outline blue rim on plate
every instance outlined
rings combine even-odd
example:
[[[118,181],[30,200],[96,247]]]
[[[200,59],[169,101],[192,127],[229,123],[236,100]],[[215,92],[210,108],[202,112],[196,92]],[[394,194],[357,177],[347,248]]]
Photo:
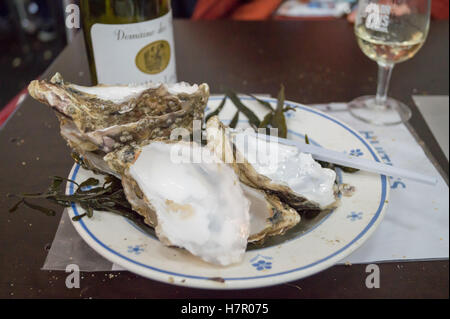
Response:
[[[244,277],[227,277],[221,278],[226,281],[249,280],[280,276],[291,273],[304,270],[318,265],[349,249],[353,244],[364,236],[380,217],[386,202],[387,194],[387,177],[380,174],[381,184],[381,198],[376,212],[366,227],[352,240],[345,246],[329,255],[319,260],[304,266],[280,272],[265,275]],[[169,271],[148,265],[123,255],[109,247],[95,236],[86,225],[82,218],[78,222],[90,237],[98,244],[109,252],[126,261],[145,268],[164,274],[178,276],[185,278],[197,279],[210,281],[212,277],[197,276]],[[363,143],[372,156],[375,161],[380,162],[379,158],[375,151],[362,136],[341,122],[319,111],[292,102],[286,101],[285,104],[317,115],[335,123],[347,130]],[[79,171],[80,165],[76,164],[70,179],[75,180]],[[75,204],[73,202],[71,206],[75,216],[80,215]],[[74,183],[69,183],[69,194],[73,194],[74,190]],[[277,101],[272,98],[264,98],[263,100],[270,102]],[[221,97],[210,97],[210,101],[221,99]],[[242,100],[254,100],[251,98],[241,97]],[[302,134],[291,131],[291,133],[300,135]]]

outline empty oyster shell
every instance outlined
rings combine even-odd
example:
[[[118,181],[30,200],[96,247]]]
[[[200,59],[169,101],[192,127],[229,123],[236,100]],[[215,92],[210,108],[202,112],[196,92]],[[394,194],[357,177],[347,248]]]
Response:
[[[272,236],[283,235],[288,230],[300,222],[301,219],[299,214],[292,208],[281,202],[279,198],[275,196],[266,194],[261,190],[253,188],[241,183],[245,195],[250,202],[250,234],[248,240],[249,243],[261,243],[268,237]]]
[[[261,242],[268,236],[272,236],[284,234],[287,230],[293,227],[300,222],[300,216],[298,212],[290,206],[288,202],[282,200],[277,192],[269,190],[266,186],[271,181],[266,177],[257,173],[253,166],[244,159],[241,161],[237,161],[238,152],[228,136],[226,130],[226,126],[219,121],[218,117],[214,116],[207,122],[207,147],[225,162],[231,165],[243,184],[248,185],[243,187],[246,195],[251,200],[251,207],[250,211],[251,221],[251,234],[249,238],[249,242]]]
[[[107,167],[102,159],[105,154],[130,144],[137,145],[158,138],[167,139],[174,128],[184,128],[191,132],[193,120],[203,120],[203,112],[209,96],[209,87],[205,84],[191,86],[185,83],[171,84],[155,84],[151,83],[137,86],[104,86],[84,87],[64,82],[60,74],[56,73],[50,81],[32,81],[28,88],[30,95],[41,102],[49,105],[55,110],[60,122],[62,135],[67,141],[70,147],[83,156],[87,165],[99,170],[104,171]]]
[[[333,208],[337,204],[335,190],[336,173],[331,170],[322,168],[309,154],[300,153],[295,149],[275,149],[275,153],[280,156],[282,162],[278,162],[260,165],[257,161],[250,163],[247,157],[248,148],[253,149],[257,147],[250,143],[270,143],[250,136],[246,146],[243,139],[232,139],[231,134],[225,125],[219,121],[218,117],[212,117],[207,124],[207,146],[219,157],[233,167],[241,182],[247,185],[257,192],[262,192],[269,206],[275,213],[266,219],[269,225],[264,232],[254,236],[251,240],[260,240],[269,235],[281,234],[298,223],[300,219],[299,215],[315,213]],[[283,169],[292,162],[297,172],[293,174],[287,174]],[[276,145],[276,147],[283,147],[286,145]],[[297,211],[294,216],[291,211]],[[242,137],[249,137],[243,133]],[[271,148],[265,147],[265,151]]]
[[[252,243],[264,241],[266,236],[271,236],[280,235],[300,221],[300,215],[292,208],[280,201],[278,197],[264,193],[260,190],[249,187],[244,184],[240,183],[246,197],[250,202],[250,233],[247,241]],[[147,224],[153,227],[157,226],[156,216],[153,210],[144,199],[142,191],[133,179],[130,178],[126,172],[128,167],[134,163],[140,151],[141,147],[134,147],[130,145],[119,150],[112,152],[105,156],[105,159],[113,171],[122,172],[121,178],[124,190],[128,200],[135,211],[139,212],[144,217]],[[172,141],[163,141],[166,143],[175,143]],[[229,173],[235,175],[235,172],[231,170]]]
[[[149,144],[133,150],[134,161],[125,163],[113,164],[124,167],[122,181],[127,198],[134,209],[144,216],[147,223],[155,227],[156,233],[161,242],[169,246],[175,246],[183,248],[206,261],[221,265],[227,265],[241,261],[245,251],[250,227],[249,202],[244,195],[237,177],[232,168],[221,161],[210,150],[194,143],[163,141],[154,141]],[[195,152],[200,155],[201,161],[197,163],[192,162],[191,155]],[[122,160],[120,156],[107,158],[109,163]]]

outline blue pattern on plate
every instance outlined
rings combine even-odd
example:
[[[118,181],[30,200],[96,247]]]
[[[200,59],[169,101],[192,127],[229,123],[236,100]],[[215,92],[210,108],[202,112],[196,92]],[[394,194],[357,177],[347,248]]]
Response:
[[[362,149],[353,149],[350,151],[350,155],[353,156],[359,157],[360,156],[364,155],[364,153],[360,150]]]
[[[285,112],[285,117],[287,118],[291,118],[295,116],[295,111],[291,110],[287,112]]]
[[[351,212],[348,216],[347,214],[347,218],[351,220],[352,221],[361,220],[362,218],[363,212],[359,212],[357,213],[355,212]]]
[[[138,255],[145,250],[142,247],[142,245],[136,245],[134,246],[128,246],[128,251],[129,253],[133,253],[137,255]]]
[[[259,254],[257,256],[253,257],[250,261],[251,265],[257,269],[255,270],[262,271],[260,270],[271,269],[272,267],[272,263],[270,260],[274,259],[273,258],[268,256],[264,256]]]

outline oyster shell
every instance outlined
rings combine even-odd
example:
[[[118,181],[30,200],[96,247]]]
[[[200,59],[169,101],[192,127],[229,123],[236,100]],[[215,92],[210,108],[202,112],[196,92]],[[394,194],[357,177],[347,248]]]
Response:
[[[301,219],[299,214],[295,210],[284,203],[282,203],[278,197],[266,194],[260,190],[253,188],[241,183],[245,195],[250,202],[250,234],[248,240],[249,243],[261,243],[268,237],[273,236],[282,235],[289,229],[299,223]]]
[[[279,200],[276,196],[267,194],[256,189],[249,187],[244,184],[240,183],[244,192],[244,196],[250,201],[250,233],[248,238],[248,242],[252,243],[264,241],[266,236],[271,236],[280,235],[300,221],[300,216],[295,210]],[[113,170],[123,172],[121,177],[124,190],[128,200],[135,211],[139,212],[145,218],[145,222],[152,227],[156,227],[156,217],[153,210],[149,207],[147,202],[143,198],[143,193],[133,179],[129,178],[128,174],[125,173],[128,167],[133,164],[140,151],[139,147],[128,146],[116,151],[110,153],[104,158]],[[166,143],[174,143],[170,141],[163,141]],[[234,171],[229,172],[235,176]]]
[[[221,265],[228,265],[240,261],[245,253],[250,226],[249,202],[244,195],[238,179],[233,170],[206,148],[194,143],[162,141],[154,141],[147,145],[134,149],[132,162],[115,164],[124,167],[122,181],[127,198],[134,209],[144,216],[147,223],[155,227],[156,233],[161,242],[166,245],[184,248],[205,261]],[[192,162],[191,155],[195,152],[201,156],[201,162]],[[108,157],[108,163],[121,161],[121,156]]]
[[[246,153],[255,154],[247,150],[257,146],[243,143],[246,137],[245,132],[233,140],[225,125],[219,121],[218,117],[212,117],[207,124],[207,146],[220,158],[231,165],[239,177],[240,181],[255,190],[263,193],[269,207],[273,210],[274,214],[266,219],[268,226],[264,232],[250,238],[256,241],[262,239],[266,236],[281,234],[298,223],[300,219],[299,215],[312,214],[335,207],[337,203],[334,184],[337,174],[332,170],[321,168],[319,164],[312,159],[311,155],[298,152],[295,148],[291,149],[284,149],[284,145],[276,145],[277,149],[271,151],[282,157],[279,162],[260,165],[254,157],[250,163]],[[246,140],[249,143],[270,143],[254,137]],[[297,170],[294,175],[284,169],[291,164]],[[291,211],[297,211],[294,216]],[[267,146],[266,151],[271,149]]]
[[[242,183],[248,187],[243,187],[246,195],[251,201],[251,234],[249,238],[249,242],[260,242],[269,236],[282,235],[289,229],[299,223],[301,218],[298,212],[285,201],[278,195],[284,195],[271,190],[267,187],[270,182],[268,178],[257,173],[253,166],[244,159],[241,161],[236,159],[241,156],[230,139],[226,130],[226,126],[220,122],[217,116],[213,116],[207,123],[207,147],[225,162],[231,165]]]
[[[157,138],[167,139],[174,128],[184,128],[191,132],[193,120],[203,120],[203,112],[209,96],[209,87],[205,84],[191,86],[185,83],[170,84],[149,84],[134,86],[106,86],[84,87],[65,82],[60,74],[56,73],[49,82],[45,81],[32,81],[28,88],[30,95],[39,101],[49,105],[55,110],[60,122],[62,136],[66,139],[70,147],[83,156],[87,165],[102,171],[112,173],[102,159],[105,154],[131,144],[138,145]]]

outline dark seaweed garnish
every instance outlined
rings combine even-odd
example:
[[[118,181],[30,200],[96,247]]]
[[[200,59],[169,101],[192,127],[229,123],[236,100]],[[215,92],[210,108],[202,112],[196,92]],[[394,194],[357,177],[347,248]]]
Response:
[[[30,199],[45,199],[64,207],[69,207],[74,203],[79,204],[86,212],[83,214],[73,217],[73,221],[78,221],[85,217],[92,218],[94,211],[105,211],[126,217],[132,221],[143,230],[147,233],[154,234],[149,226],[144,223],[143,217],[133,211],[131,206],[127,200],[120,180],[112,175],[106,175],[104,184],[99,187],[100,181],[95,178],[89,178],[80,184],[72,180],[57,176],[52,177],[52,183],[45,192],[28,194],[26,193],[18,195],[8,195],[11,197],[18,197],[19,201],[13,205],[9,211],[14,212],[23,204],[32,209],[53,217],[57,213],[53,210],[30,202]],[[62,181],[67,181],[77,185],[76,191],[71,195],[66,195]]]
[[[227,95],[239,111],[243,113],[248,119],[249,120],[249,124],[254,128],[258,128],[260,125],[260,121],[253,111],[252,111],[241,101],[236,93],[230,90],[225,94]]]
[[[242,113],[247,117],[250,125],[253,129],[264,128],[267,130],[267,134],[269,134],[269,129],[274,128],[278,129],[278,136],[285,138],[287,137],[287,128],[285,114],[287,112],[296,109],[293,107],[285,105],[285,98],[284,87],[282,84],[278,96],[277,105],[275,110],[270,103],[259,98],[251,94],[248,94],[269,111],[264,117],[262,121],[256,115],[253,111],[244,104],[237,93],[231,90],[227,90],[224,98],[216,110],[206,116],[205,121],[206,123],[212,116],[219,115],[225,104],[227,98],[229,98],[233,103],[237,110],[229,126],[235,129],[239,118],[239,114]]]
[[[227,98],[227,96],[224,96],[224,97],[220,104],[217,108],[217,109],[212,112],[206,116],[205,121],[206,122],[212,117],[218,115],[220,113],[224,106],[226,102]]]

